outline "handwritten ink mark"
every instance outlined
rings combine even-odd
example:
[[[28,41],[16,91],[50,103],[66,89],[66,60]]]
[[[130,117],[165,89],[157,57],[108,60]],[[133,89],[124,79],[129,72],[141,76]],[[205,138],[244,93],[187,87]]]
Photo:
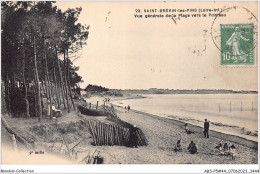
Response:
[[[173,16],[172,19],[173,20],[176,25],[177,23],[176,21]]]
[[[108,15],[112,12],[110,11],[109,11],[106,17],[105,22],[109,21],[108,20]]]
[[[173,23],[177,24],[177,20],[180,20],[180,17],[176,18],[174,18],[173,15],[171,19],[175,22]]]

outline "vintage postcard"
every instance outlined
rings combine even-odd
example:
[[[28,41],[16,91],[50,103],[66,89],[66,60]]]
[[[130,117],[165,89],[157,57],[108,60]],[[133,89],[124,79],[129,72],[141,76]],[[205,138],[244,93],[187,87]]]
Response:
[[[196,164],[250,164],[252,168],[238,167],[234,168],[208,167],[197,168],[192,172],[221,173],[258,173],[258,77],[258,1],[222,2],[216,1],[194,2],[169,1],[145,2],[43,1],[1,1],[1,139],[1,156],[2,172],[13,172],[4,164],[76,164],[84,167],[95,164],[105,164],[96,166],[105,166],[109,164],[146,164],[160,166],[164,164],[185,164],[181,172],[186,172]],[[13,171],[15,172],[34,173],[50,170],[50,168],[43,168],[39,171],[28,168]],[[59,172],[68,172],[65,165],[60,167]]]

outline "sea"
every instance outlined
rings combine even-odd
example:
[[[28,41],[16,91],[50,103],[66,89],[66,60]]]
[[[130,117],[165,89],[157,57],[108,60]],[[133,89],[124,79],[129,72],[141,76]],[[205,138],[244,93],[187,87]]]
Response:
[[[142,98],[113,101],[113,104],[124,107],[130,105],[131,109],[137,110],[159,116],[182,121],[195,125],[203,127],[204,119],[207,119],[210,123],[210,129],[213,130],[224,133],[238,136],[258,142],[258,94],[149,94],[145,95],[141,94]]]

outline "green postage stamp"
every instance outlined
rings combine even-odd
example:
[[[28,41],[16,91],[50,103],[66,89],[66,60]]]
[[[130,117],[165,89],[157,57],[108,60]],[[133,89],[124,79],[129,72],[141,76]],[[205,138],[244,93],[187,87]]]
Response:
[[[221,65],[225,66],[232,65],[253,65],[255,64],[254,53],[255,44],[254,43],[254,25],[252,24],[222,24],[220,25],[221,35]]]

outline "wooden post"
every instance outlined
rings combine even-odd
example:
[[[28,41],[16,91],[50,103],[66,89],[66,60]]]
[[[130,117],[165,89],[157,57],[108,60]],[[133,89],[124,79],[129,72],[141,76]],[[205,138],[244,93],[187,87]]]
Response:
[[[116,145],[115,136],[116,136],[115,133],[114,125],[113,124],[111,129],[112,133],[112,139],[113,137],[112,141],[113,145]]]
[[[91,101],[89,104],[89,109],[91,109]]]
[[[106,145],[106,130],[105,132],[106,124],[104,123],[102,123],[102,127],[103,137],[103,145]]]
[[[103,127],[103,123],[100,124],[101,136],[101,145],[104,145],[104,138]]]
[[[108,134],[107,130],[107,126],[104,122],[104,128],[103,126],[104,131],[105,145],[108,145],[107,140],[107,132]]]
[[[116,138],[115,136],[116,144],[119,145],[120,145],[119,142],[118,127],[117,126],[113,127],[115,128],[115,134]]]
[[[104,122],[102,126],[103,133],[103,137],[104,145],[107,145],[106,138],[106,133],[107,133],[105,129],[106,128],[106,124]]]
[[[97,123],[98,122],[94,121],[94,129],[95,131],[97,144],[95,145],[98,146],[99,144],[99,139],[98,128],[97,130],[98,126],[97,128]]]
[[[108,146],[109,144],[109,125],[106,124],[106,142]]]
[[[95,145],[96,147],[97,145],[96,132],[95,134],[94,129],[93,123],[90,119],[89,124],[92,134]]]
[[[112,136],[113,140],[112,138],[113,145],[116,145],[115,136],[116,136],[115,133],[115,129],[113,124],[111,129],[112,133]]]
[[[100,144],[100,138],[98,126],[98,124],[95,120],[94,124],[95,126],[94,125],[97,137],[97,146],[101,145]]]
[[[17,144],[16,139],[14,134],[12,134],[12,138],[14,151],[17,151]]]
[[[130,140],[130,132],[129,128],[126,128],[126,140],[128,144]]]
[[[108,131],[108,145],[112,145],[111,140],[111,133],[110,129],[111,127],[108,123],[108,129],[107,127]]]
[[[97,111],[98,108],[98,102],[97,100],[96,109]]]
[[[101,125],[99,121],[98,125],[99,139],[99,145],[102,145],[102,138]]]
[[[48,100],[47,109],[47,116],[50,116],[51,114],[51,109],[52,109],[50,104]]]
[[[105,145],[105,136],[104,127],[104,123],[101,123],[101,127],[102,137],[102,145]]]
[[[110,132],[109,130],[110,134],[110,141],[112,147],[114,144],[114,140],[113,136],[114,138],[113,133],[113,126],[111,125],[109,125],[109,128]]]

